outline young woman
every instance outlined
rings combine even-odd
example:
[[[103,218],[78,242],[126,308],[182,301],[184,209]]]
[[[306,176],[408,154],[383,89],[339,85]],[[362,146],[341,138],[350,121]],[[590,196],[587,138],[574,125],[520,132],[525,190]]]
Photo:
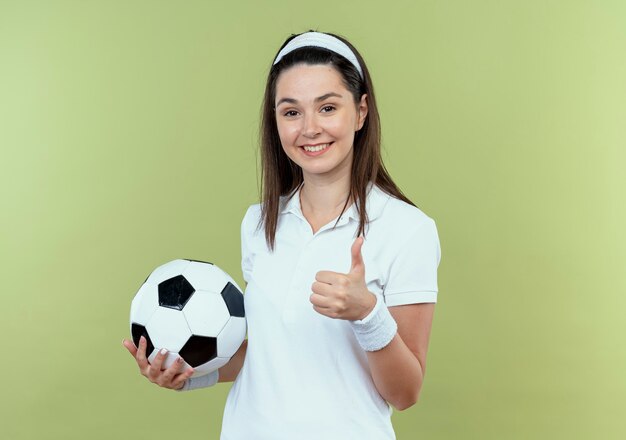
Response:
[[[276,55],[266,84],[261,127],[262,171],[262,202],[249,207],[241,223],[242,273],[246,282],[245,303],[249,337],[228,364],[208,376],[189,378],[193,370],[182,372],[176,365],[161,371],[162,354],[150,366],[145,360],[145,341],[136,349],[131,341],[123,341],[145,376],[158,385],[172,389],[189,390],[234,381],[226,402],[221,439],[395,439],[391,418],[392,406],[401,411],[416,404],[424,379],[427,349],[437,292],[437,271],[441,255],[436,223],[402,194],[384,168],[380,152],[380,124],[371,78],[362,57],[348,41],[336,35],[310,31],[289,37]]]

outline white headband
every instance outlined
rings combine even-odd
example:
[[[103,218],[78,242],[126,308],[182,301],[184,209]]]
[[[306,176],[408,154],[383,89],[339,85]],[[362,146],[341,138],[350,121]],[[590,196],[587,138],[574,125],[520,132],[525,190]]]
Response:
[[[278,54],[273,64],[274,65],[278,63],[284,56],[292,51],[303,47],[312,46],[325,48],[341,55],[354,65],[363,80],[363,72],[356,57],[350,48],[342,41],[328,34],[317,32],[308,32],[299,35],[291,40],[289,42]]]

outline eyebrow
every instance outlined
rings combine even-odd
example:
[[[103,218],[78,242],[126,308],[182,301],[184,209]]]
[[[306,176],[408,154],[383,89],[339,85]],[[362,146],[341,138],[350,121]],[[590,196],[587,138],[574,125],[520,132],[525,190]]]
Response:
[[[323,101],[331,97],[343,98],[341,94],[330,92],[318,97],[313,100],[316,102]],[[292,104],[296,104],[299,102],[295,99],[291,98],[283,98],[276,104],[276,108],[277,107],[284,102],[290,103]]]

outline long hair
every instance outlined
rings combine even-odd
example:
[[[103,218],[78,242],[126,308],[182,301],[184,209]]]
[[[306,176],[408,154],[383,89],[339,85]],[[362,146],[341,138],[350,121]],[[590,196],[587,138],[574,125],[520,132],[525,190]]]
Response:
[[[393,181],[384,166],[381,155],[381,128],[372,81],[365,62],[353,45],[344,38],[331,33],[327,33],[345,43],[356,56],[363,73],[363,79],[353,64],[341,55],[324,48],[307,46],[294,50],[286,55],[276,64],[271,67],[268,76],[261,111],[260,143],[261,153],[261,217],[257,227],[264,223],[266,241],[270,250],[274,250],[281,196],[292,197],[304,182],[301,168],[289,159],[282,148],[277,126],[274,106],[276,95],[276,83],[281,72],[294,65],[302,63],[312,65],[323,64],[332,66],[339,72],[344,83],[353,96],[355,104],[359,103],[363,94],[367,94],[368,111],[363,127],[355,133],[351,171],[350,193],[339,217],[344,213],[350,200],[354,200],[359,214],[359,224],[357,236],[365,234],[365,226],[368,221],[366,209],[366,194],[368,183],[372,181],[389,195],[415,206],[400,190]],[[299,34],[292,34],[283,44],[273,59],[287,43]]]

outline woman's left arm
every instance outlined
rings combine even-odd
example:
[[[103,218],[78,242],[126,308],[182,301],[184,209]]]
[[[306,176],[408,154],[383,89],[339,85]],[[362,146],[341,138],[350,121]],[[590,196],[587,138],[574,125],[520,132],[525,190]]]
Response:
[[[366,350],[371,373],[375,386],[382,397],[400,411],[409,408],[417,402],[424,378],[426,357],[435,303],[420,303],[392,306],[387,309],[397,325],[397,330],[391,341],[381,349],[374,351]],[[363,237],[357,237],[351,248],[352,262],[350,272],[346,274],[330,271],[320,271],[316,273],[316,280],[311,287],[312,293],[310,300],[315,311],[331,318],[349,320],[360,329],[355,331],[364,336],[367,345],[372,342],[376,345],[382,341],[370,341],[373,320],[366,324],[360,321],[377,318],[390,319],[388,315],[375,311],[376,307],[387,307],[384,303],[378,304],[377,296],[367,289],[365,278],[365,267],[361,253]],[[386,341],[392,334],[378,334]],[[391,328],[383,324],[382,330]]]
[[[404,410],[414,405],[418,400],[424,378],[426,358],[434,311],[435,303],[421,303],[389,307],[389,312],[397,323],[398,329],[396,334],[388,345],[378,351],[366,351],[373,380],[378,391],[382,397],[400,411]]]

